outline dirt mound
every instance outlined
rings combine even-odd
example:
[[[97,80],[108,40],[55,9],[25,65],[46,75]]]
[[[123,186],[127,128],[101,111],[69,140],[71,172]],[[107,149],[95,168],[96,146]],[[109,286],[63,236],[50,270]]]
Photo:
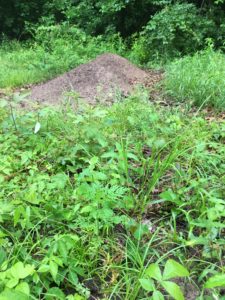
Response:
[[[94,60],[86,64],[84,64],[56,78],[32,87],[30,98],[39,102],[56,103],[60,103],[67,92],[75,92],[82,98],[86,99],[90,103],[96,103],[96,101],[110,101],[114,99],[116,92],[126,96],[133,90],[134,86],[138,84],[145,85],[151,85],[160,80],[160,75],[155,72],[147,72],[133,65],[126,59],[114,54],[104,54],[99,56]]]

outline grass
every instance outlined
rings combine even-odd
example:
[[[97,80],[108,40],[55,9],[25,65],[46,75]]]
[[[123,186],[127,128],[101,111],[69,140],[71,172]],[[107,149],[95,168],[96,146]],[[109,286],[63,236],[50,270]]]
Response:
[[[0,45],[0,62],[1,66],[0,73],[0,88],[13,88],[24,85],[44,81],[71,69],[96,57],[96,56],[106,52],[113,52],[123,53],[123,46],[119,37],[115,36],[110,37],[107,41],[101,37],[92,38],[86,35],[81,31],[75,28],[67,29],[55,26],[51,26],[53,27],[40,29],[36,36],[36,42],[33,41],[25,43],[21,43],[17,41],[11,42],[5,42]]]
[[[222,299],[224,282],[224,198],[225,194],[224,185],[225,175],[224,154],[225,128],[224,123],[214,121],[209,123],[200,115],[193,117],[177,108],[166,109],[150,104],[146,93],[140,91],[125,100],[117,102],[111,107],[90,107],[80,104],[75,113],[69,104],[61,110],[46,109],[30,113],[20,113],[14,108],[13,120],[7,102],[2,102],[0,118],[0,180],[1,184],[0,197],[1,208],[0,249],[0,299],[10,299],[14,297],[21,299],[123,299],[127,300],[148,299],[151,295],[168,297],[171,292],[169,286],[174,288],[172,295],[175,299],[183,299],[178,286],[180,286],[186,297],[189,289],[194,291],[199,299]],[[177,286],[163,284],[164,289],[160,288],[159,271],[169,269],[171,277],[180,276]]]
[[[177,101],[193,103],[196,105],[201,107],[208,106],[214,107],[223,110],[225,107],[225,57],[222,53],[213,51],[212,49],[207,49],[207,50],[197,53],[193,56],[188,56],[171,63],[168,67],[165,82],[165,86],[167,93]]]

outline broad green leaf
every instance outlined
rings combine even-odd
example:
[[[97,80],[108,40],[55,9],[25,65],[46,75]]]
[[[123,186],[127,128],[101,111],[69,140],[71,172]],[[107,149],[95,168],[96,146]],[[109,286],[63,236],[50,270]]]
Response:
[[[0,282],[5,281],[5,280],[7,276],[7,271],[1,271],[0,274]]]
[[[154,282],[150,279],[139,279],[139,281],[143,289],[149,292],[153,291],[154,289]]]
[[[67,257],[68,251],[66,243],[62,240],[59,240],[58,243],[58,249],[61,256],[61,257],[66,259]]]
[[[37,272],[35,272],[33,276],[33,282],[37,284],[38,283],[40,282],[40,278]]]
[[[6,284],[7,287],[11,289],[12,288],[13,288],[18,284],[19,280],[18,278],[13,278],[9,280]]]
[[[15,300],[29,300],[29,296],[25,295],[27,294],[22,293],[19,291],[11,290],[7,289],[3,291],[0,295],[0,300],[12,300],[10,299]]]
[[[80,212],[81,214],[85,213],[89,213],[93,211],[94,210],[96,209],[92,206],[90,205],[86,205],[88,206],[83,207]]]
[[[160,281],[162,280],[162,276],[161,271],[158,264],[154,263],[152,265],[151,263],[147,269],[146,268],[145,274],[152,278],[154,278],[156,280]]]
[[[50,267],[50,272],[54,280],[56,280],[56,277],[58,273],[58,266],[54,261],[50,261],[49,265]]]
[[[204,288],[210,288],[221,287],[225,287],[225,274],[218,274],[212,277],[207,280],[204,286]]]
[[[63,267],[63,262],[62,258],[61,258],[57,256],[52,256],[52,258],[51,258],[58,266]]]
[[[23,293],[28,296],[30,295],[30,289],[28,283],[24,282],[22,282],[18,285],[17,286],[15,290],[18,291],[22,292]]]
[[[51,183],[48,185],[50,189],[56,189],[54,188],[60,189],[64,189],[68,181],[68,176],[64,173],[60,173],[53,175],[51,178]]]
[[[77,285],[79,280],[76,272],[75,272],[71,270],[70,269],[68,278],[70,282],[74,285]]]
[[[167,280],[172,278],[181,277],[189,276],[189,273],[187,269],[177,262],[172,259],[169,259],[166,263],[164,270],[163,276],[163,280]]]
[[[93,156],[90,160],[90,162],[89,160],[90,165],[96,165],[98,163],[99,159],[97,156]]]
[[[176,300],[184,300],[184,297],[182,292],[180,288],[176,283],[168,281],[164,281],[161,283],[165,290]]]
[[[14,278],[23,279],[29,276],[30,275],[32,275],[34,271],[34,266],[30,265],[28,265],[24,266],[22,262],[19,262],[17,263],[13,266],[12,266],[10,270],[12,275]]]
[[[152,296],[152,300],[164,300],[165,299],[163,295],[160,291],[154,291]]]
[[[164,200],[165,201],[171,202],[179,205],[180,203],[181,205],[181,201],[180,201],[178,196],[170,189],[160,194],[160,198]]]
[[[44,265],[41,265],[37,271],[37,272],[42,273],[44,273],[49,272],[50,268],[50,266],[48,265],[42,264]]]
[[[64,293],[61,291],[62,290],[56,287],[52,287],[54,288],[50,288],[47,292],[45,298],[47,300],[64,300],[65,298],[65,297]]]

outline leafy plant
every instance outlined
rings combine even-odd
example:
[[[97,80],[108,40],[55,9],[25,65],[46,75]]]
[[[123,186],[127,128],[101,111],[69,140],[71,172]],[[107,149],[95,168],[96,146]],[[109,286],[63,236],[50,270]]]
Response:
[[[140,57],[140,61],[143,63],[147,63],[152,60],[152,56],[157,60],[163,59],[164,62],[174,57],[191,53],[205,46],[205,38],[210,37],[211,30],[212,32],[214,25],[213,21],[207,19],[199,14],[195,5],[188,3],[179,3],[166,6],[165,8],[153,16],[138,39],[134,44],[133,49],[134,53],[136,52]]]
[[[189,276],[189,273],[186,268],[182,266],[182,265],[171,259],[170,259],[166,262],[164,270],[162,275],[159,265],[156,263],[150,264],[148,268],[147,268],[145,272],[145,276],[150,278],[143,278],[139,280],[141,284],[141,285],[146,291],[151,292],[152,292],[152,299],[155,300],[160,299],[164,299],[164,297],[160,290],[160,289],[155,286],[155,281],[171,296],[176,300],[180,300],[184,299],[183,293],[182,292],[178,285],[172,281],[168,280],[173,279],[179,277],[184,277]]]

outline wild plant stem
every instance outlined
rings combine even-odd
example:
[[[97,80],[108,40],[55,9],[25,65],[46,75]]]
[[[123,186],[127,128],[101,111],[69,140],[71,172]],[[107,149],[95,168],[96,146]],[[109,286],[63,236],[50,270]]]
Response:
[[[13,112],[13,109],[11,103],[9,104],[10,108],[10,111],[14,126],[16,131],[17,131],[17,127],[15,119]]]

